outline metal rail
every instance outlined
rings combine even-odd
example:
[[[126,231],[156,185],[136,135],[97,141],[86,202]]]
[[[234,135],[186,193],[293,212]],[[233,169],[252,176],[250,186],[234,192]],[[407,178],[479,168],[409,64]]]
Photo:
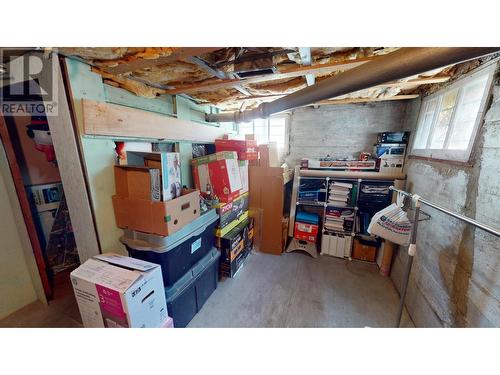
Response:
[[[426,199],[418,197],[420,202],[438,210],[449,215],[473,225],[485,231],[498,237],[500,237],[500,231],[490,226],[486,225],[466,216],[462,215],[443,207],[428,201]],[[394,191],[398,192],[410,198],[411,198],[415,195],[405,191],[397,189],[392,186],[389,188]]]
[[[406,295],[413,261],[417,248],[416,241],[420,209],[420,205],[423,204],[427,205],[453,217],[473,225],[485,231],[498,237],[500,237],[500,232],[496,229],[465,216],[452,211],[428,201],[415,194],[409,193],[391,186],[390,189],[412,199],[415,203],[415,216],[413,220],[413,225],[410,244],[408,250],[408,257],[405,269],[402,288],[400,298],[400,303],[398,309],[396,320],[396,327],[400,326],[402,314],[404,309]]]

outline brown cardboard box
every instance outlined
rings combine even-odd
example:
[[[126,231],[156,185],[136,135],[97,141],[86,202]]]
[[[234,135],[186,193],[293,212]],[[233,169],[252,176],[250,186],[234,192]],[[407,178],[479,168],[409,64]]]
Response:
[[[282,242],[283,213],[284,201],[284,187],[285,181],[283,168],[257,167],[251,166],[249,169],[249,185],[250,207],[255,211],[256,207],[262,209],[262,219],[260,223],[256,222],[255,226],[259,225],[257,232],[261,231],[261,240],[259,246],[259,250],[263,252],[279,255],[283,251]]]
[[[259,166],[264,167],[278,167],[280,166],[277,146],[276,142],[269,142],[269,144],[264,144],[258,146],[260,160],[259,161]]]
[[[165,202],[125,197],[118,195],[112,197],[116,223],[118,227],[165,236],[172,234],[200,216],[199,191],[185,189],[180,197]]]
[[[117,195],[124,197],[157,201],[161,201],[160,186],[160,173],[159,169],[155,168],[136,166],[115,166],[114,170],[116,191]]]
[[[264,167],[269,167],[269,147],[267,144],[263,144],[258,146],[259,156],[259,166]]]
[[[375,262],[377,249],[376,245],[369,242],[366,242],[355,237],[353,250],[352,254],[352,258],[355,259],[372,262]]]

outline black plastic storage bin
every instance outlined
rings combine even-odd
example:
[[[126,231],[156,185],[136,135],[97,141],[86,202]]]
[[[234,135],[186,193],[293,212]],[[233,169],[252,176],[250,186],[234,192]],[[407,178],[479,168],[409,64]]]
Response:
[[[166,237],[129,230],[124,230],[125,235],[121,238],[121,242],[126,246],[128,252],[131,257],[154,263],[161,265],[164,284],[166,286],[171,286],[185,274],[201,259],[212,250],[215,244],[214,232],[218,218],[215,209],[212,209],[178,231],[171,235]]]
[[[212,248],[212,250],[204,257],[187,273],[171,287],[165,289],[168,313],[172,318],[174,322],[174,327],[182,328],[187,326],[196,314],[202,307],[217,287],[218,279],[218,269],[220,253],[216,248]]]
[[[371,208],[376,209],[383,208],[387,206],[391,203],[392,193],[389,188],[393,184],[392,182],[378,181],[362,181],[360,184],[360,188],[358,200],[358,207],[365,209],[369,209]]]

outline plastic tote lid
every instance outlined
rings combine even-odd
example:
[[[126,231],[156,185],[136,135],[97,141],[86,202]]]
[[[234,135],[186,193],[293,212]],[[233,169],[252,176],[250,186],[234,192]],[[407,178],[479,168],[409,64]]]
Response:
[[[168,236],[162,236],[124,229],[124,236],[121,237],[120,241],[124,244],[136,250],[164,252],[171,250],[191,237],[201,235],[206,228],[218,220],[218,216],[215,209],[211,209],[178,231]]]

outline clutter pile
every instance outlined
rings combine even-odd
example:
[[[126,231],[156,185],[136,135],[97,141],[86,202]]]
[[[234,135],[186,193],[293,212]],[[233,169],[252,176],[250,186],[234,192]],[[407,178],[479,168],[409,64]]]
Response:
[[[253,248],[254,223],[249,214],[249,163],[258,163],[259,155],[255,139],[240,140],[216,139],[215,144],[216,152],[208,155],[197,146],[196,152],[201,154],[190,161],[195,190],[182,187],[180,154],[162,144],[151,147],[138,146],[137,151],[129,150],[122,142],[117,149],[118,159],[114,169],[116,194],[112,197],[116,225],[124,231],[121,241],[128,252],[129,257],[113,254],[105,254],[90,259],[72,273],[73,284],[84,325],[90,327],[186,327],[216,289],[220,277],[235,277]]]
[[[329,155],[316,159],[310,159],[306,158],[301,160],[300,168],[305,169],[330,170],[353,171],[367,171],[378,172],[390,175],[396,175],[402,173],[403,171],[407,145],[409,140],[410,132],[382,132],[377,134],[377,142],[374,146],[373,153],[365,152],[360,153],[358,160],[351,158],[336,158]]]

